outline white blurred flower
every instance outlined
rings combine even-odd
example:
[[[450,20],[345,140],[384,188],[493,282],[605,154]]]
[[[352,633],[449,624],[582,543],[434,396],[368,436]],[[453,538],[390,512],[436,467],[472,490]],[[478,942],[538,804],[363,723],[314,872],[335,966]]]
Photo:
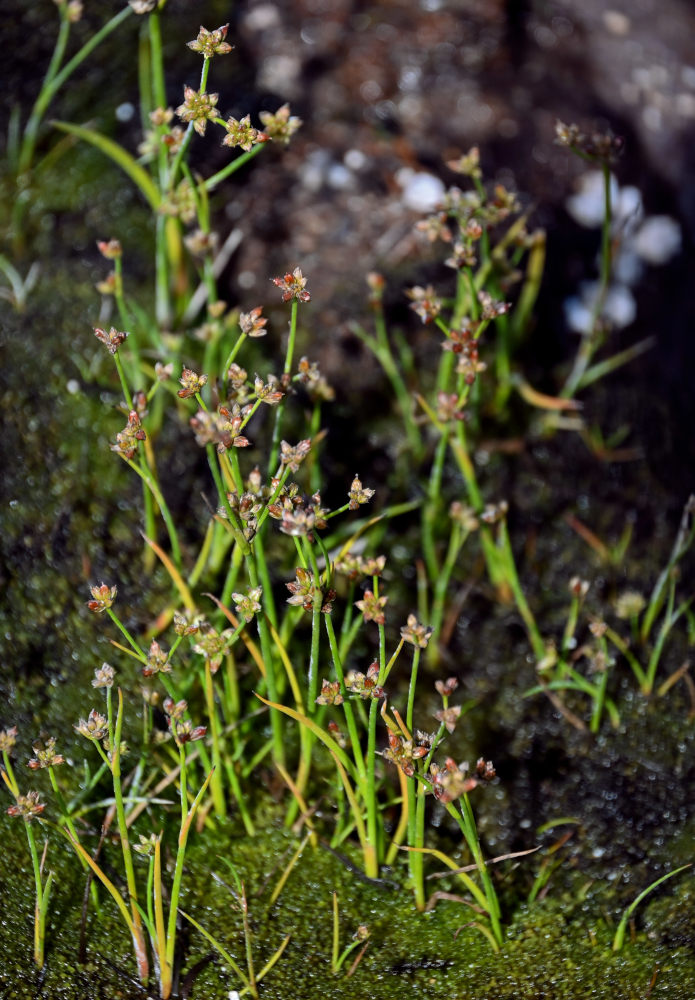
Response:
[[[402,191],[402,202],[409,209],[424,213],[433,211],[443,199],[445,192],[445,186],[441,180],[434,175],[424,172],[417,172],[405,167],[397,171],[396,180]]]

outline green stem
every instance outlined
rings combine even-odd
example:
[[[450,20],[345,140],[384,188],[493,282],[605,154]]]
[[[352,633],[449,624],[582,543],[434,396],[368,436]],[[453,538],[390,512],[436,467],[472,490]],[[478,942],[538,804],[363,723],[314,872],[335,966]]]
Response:
[[[49,105],[59,90],[70,76],[102,41],[133,13],[131,6],[126,6],[94,35],[50,82],[45,81],[33,108],[25,130],[19,162],[18,173],[22,174],[30,168],[36,144],[40,124]]]

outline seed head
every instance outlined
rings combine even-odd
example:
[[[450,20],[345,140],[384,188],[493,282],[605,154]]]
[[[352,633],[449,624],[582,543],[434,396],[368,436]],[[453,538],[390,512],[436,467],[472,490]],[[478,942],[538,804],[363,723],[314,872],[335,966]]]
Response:
[[[14,726],[5,730],[0,730],[0,752],[5,753],[9,753],[16,744],[17,731],[17,727]]]
[[[289,468],[291,472],[296,473],[311,449],[311,439],[304,439],[294,446],[283,440],[281,443],[281,453],[280,460],[283,466]]]
[[[414,745],[412,740],[408,740],[397,733],[389,731],[388,737],[389,745],[382,753],[383,757],[398,766],[408,778],[414,774],[415,768],[414,761],[427,755],[430,748],[426,745]]]
[[[106,347],[110,354],[115,355],[128,336],[128,332],[119,332],[113,326],[108,333],[104,330],[100,328],[94,328],[94,333],[98,340]]]
[[[94,688],[109,688],[113,687],[115,672],[114,668],[104,661],[101,666],[95,670],[95,675],[91,683]]]
[[[382,596],[376,597],[372,590],[365,590],[362,600],[355,602],[355,606],[362,612],[365,622],[372,621],[382,626],[385,622],[385,618],[384,609],[388,600],[388,596]]]
[[[273,283],[283,291],[283,301],[287,302],[295,298],[298,302],[306,302],[310,301],[311,296],[308,290],[305,288],[307,280],[303,275],[300,268],[296,267],[292,273],[286,273],[281,277],[276,277],[271,279]]]
[[[233,117],[228,118],[225,124],[226,134],[222,141],[222,144],[232,148],[239,147],[246,151],[250,151],[255,144],[265,141],[267,137],[264,133],[251,126],[250,117],[247,113],[240,121]]]
[[[182,121],[192,123],[195,130],[202,137],[205,133],[208,120],[214,119],[218,113],[216,107],[220,95],[197,91],[188,86],[184,86],[184,102],[176,109],[176,113]]]
[[[369,667],[366,675],[358,671],[354,670],[349,671],[345,678],[345,687],[350,691],[357,694],[364,699],[372,699],[377,700],[385,696],[385,689],[377,683],[379,674],[379,664],[375,661]]]
[[[13,816],[21,816],[28,822],[40,815],[45,808],[45,804],[39,801],[39,791],[31,791],[24,795],[17,796],[15,805],[11,806],[6,810],[8,815]]]
[[[95,586],[90,588],[93,600],[86,603],[89,610],[99,614],[112,607],[117,594],[117,586],[110,587],[102,582],[99,586]]]
[[[408,617],[406,626],[401,627],[400,633],[403,640],[419,648],[426,648],[433,631],[431,627],[420,624],[415,615],[410,614]]]
[[[439,710],[434,713],[434,717],[441,723],[443,723],[450,734],[454,732],[457,723],[461,713],[461,705],[456,705]]]
[[[411,303],[410,307],[420,318],[423,324],[428,324],[440,314],[442,304],[441,299],[437,295],[433,286],[429,285],[424,288],[420,286],[414,286],[406,291],[407,297],[411,299]]]
[[[316,703],[322,705],[340,705],[344,701],[343,696],[340,692],[340,683],[337,681],[331,682],[325,679],[322,682],[321,694],[316,699]]]
[[[93,741],[99,741],[108,735],[108,724],[105,716],[92,709],[87,720],[80,719],[78,723],[74,728],[82,736]]]
[[[235,608],[240,617],[243,617],[247,623],[251,622],[255,614],[261,611],[261,605],[260,600],[263,589],[259,586],[250,589],[246,595],[239,593],[233,593],[232,597],[235,602]]]
[[[196,620],[191,621],[183,614],[175,612],[173,618],[174,631],[177,636],[185,636],[193,634],[199,631],[200,623]]]
[[[124,429],[116,435],[116,443],[110,446],[112,450],[126,459],[132,459],[137,452],[138,442],[142,441],[146,439],[146,434],[141,424],[140,416],[136,410],[131,410],[128,417],[128,421]]]
[[[177,391],[177,395],[181,398],[188,398],[200,392],[209,379],[205,374],[199,375],[193,370],[184,367],[179,381],[183,388]]]
[[[267,324],[267,318],[262,317],[262,307],[253,308],[249,313],[240,313],[239,318],[239,325],[243,333],[247,336],[254,338],[265,336],[267,332],[265,328]]]
[[[368,503],[375,493],[375,489],[363,488],[362,484],[357,474],[353,479],[349,493],[349,510],[356,510],[361,505]]]
[[[476,778],[467,776],[468,768],[467,762],[457,766],[453,758],[447,758],[443,769],[433,763],[430,768],[433,785],[433,794],[438,800],[444,803],[449,803],[473,790],[478,783]]]
[[[448,698],[458,686],[458,681],[456,677],[451,677],[444,681],[439,680],[435,681],[435,688],[442,698]]]
[[[49,737],[44,744],[37,742],[33,744],[34,757],[28,761],[28,766],[33,770],[42,769],[60,765],[65,762],[65,758],[61,755],[55,752],[56,739],[53,737]]]
[[[149,648],[147,656],[147,663],[142,669],[143,676],[148,677],[158,673],[171,673],[171,666],[168,661],[168,655],[158,642],[153,639]]]
[[[187,45],[191,50],[201,53],[205,59],[210,59],[215,55],[227,54],[232,51],[233,47],[225,41],[230,24],[226,24],[210,32],[201,25],[197,38],[193,41],[188,42]]]
[[[302,126],[302,119],[290,115],[290,105],[286,103],[273,114],[262,110],[259,114],[265,133],[270,140],[287,144],[292,136]]]
[[[116,239],[113,239],[108,241],[98,241],[97,246],[103,257],[109,260],[113,260],[122,257],[122,249],[120,241]]]

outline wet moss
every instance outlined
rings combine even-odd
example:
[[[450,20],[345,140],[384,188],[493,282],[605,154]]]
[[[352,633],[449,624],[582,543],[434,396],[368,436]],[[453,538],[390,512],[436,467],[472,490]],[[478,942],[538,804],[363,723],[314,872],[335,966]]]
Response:
[[[695,956],[692,950],[692,886],[685,884],[645,908],[644,920],[638,911],[634,936],[619,954],[612,952],[614,893],[609,883],[592,883],[576,872],[569,887],[536,903],[518,907],[508,923],[503,950],[497,955],[472,924],[476,916],[459,903],[441,900],[430,914],[416,914],[408,891],[369,886],[322,848],[306,847],[276,904],[268,911],[268,897],[297,842],[288,832],[274,826],[260,833],[254,842],[231,835],[229,830],[195,838],[188,860],[183,908],[203,924],[243,965],[244,944],[241,917],[230,888],[229,860],[246,883],[257,971],[289,933],[291,940],[279,963],[263,982],[262,995],[273,1000],[313,1000],[318,994],[334,1000],[350,1000],[367,995],[377,1000],[421,992],[437,1000],[588,1000],[638,1000],[651,986],[651,995],[687,1000],[695,989]],[[82,1000],[112,997],[134,1000],[145,995],[131,983],[133,965],[125,928],[118,925],[110,900],[104,900],[101,918],[88,917],[85,962],[78,961],[79,918],[72,907],[81,894],[82,878],[77,865],[61,851],[51,853],[58,887],[49,934],[48,961],[42,977],[31,968],[28,952],[31,905],[28,867],[22,863],[19,843],[14,865],[3,864],[0,877],[5,905],[0,931],[0,949],[6,958],[0,978],[16,1000],[39,996]],[[223,1000],[240,984],[218,956],[207,962],[211,949],[196,931],[184,931],[181,945],[182,979],[197,966],[199,973],[188,981],[189,996]],[[370,926],[370,945],[352,975],[331,975],[330,962],[332,933],[331,892],[338,892],[342,947],[361,923]]]

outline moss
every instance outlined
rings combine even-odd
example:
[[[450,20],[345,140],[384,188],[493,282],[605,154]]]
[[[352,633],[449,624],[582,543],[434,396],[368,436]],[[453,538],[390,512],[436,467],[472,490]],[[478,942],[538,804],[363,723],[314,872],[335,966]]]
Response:
[[[654,977],[651,996],[688,1000],[695,992],[695,960],[688,940],[672,928],[673,913],[691,913],[691,887],[685,887],[651,905],[643,927],[618,955],[611,950],[614,927],[605,916],[613,909],[612,889],[606,884],[593,886],[579,903],[582,880],[576,875],[571,890],[519,908],[509,923],[503,950],[497,955],[472,924],[476,916],[459,903],[442,901],[429,914],[416,914],[408,891],[369,886],[323,849],[306,847],[275,906],[267,912],[268,898],[297,841],[288,832],[274,827],[261,832],[254,842],[230,836],[230,829],[196,838],[189,856],[183,905],[243,964],[244,946],[240,914],[230,890],[210,873],[230,884],[229,859],[246,883],[257,971],[289,932],[291,940],[279,963],[263,982],[262,995],[270,1000],[311,1000],[320,995],[330,1000],[355,1000],[366,995],[375,1000],[387,1000],[414,992],[438,1000],[587,1000],[636,1000],[643,997]],[[80,919],[71,906],[80,896],[82,879],[74,864],[61,850],[51,856],[59,887],[54,904],[47,965],[42,979],[29,964],[31,896],[26,864],[21,864],[21,845],[13,844],[14,864],[3,862],[0,877],[6,912],[0,928],[0,953],[7,957],[0,976],[13,985],[15,1000],[38,996],[83,1000],[116,997],[133,1000],[143,995],[129,984],[134,969],[126,934],[115,918],[110,900],[104,900],[101,919],[89,916],[86,964],[76,961]],[[331,892],[338,892],[342,947],[361,922],[369,925],[370,944],[352,976],[330,972],[332,929]],[[202,966],[189,995],[224,1000],[240,984],[219,958]],[[184,933],[181,953],[184,973],[203,962],[211,950],[195,931]]]

